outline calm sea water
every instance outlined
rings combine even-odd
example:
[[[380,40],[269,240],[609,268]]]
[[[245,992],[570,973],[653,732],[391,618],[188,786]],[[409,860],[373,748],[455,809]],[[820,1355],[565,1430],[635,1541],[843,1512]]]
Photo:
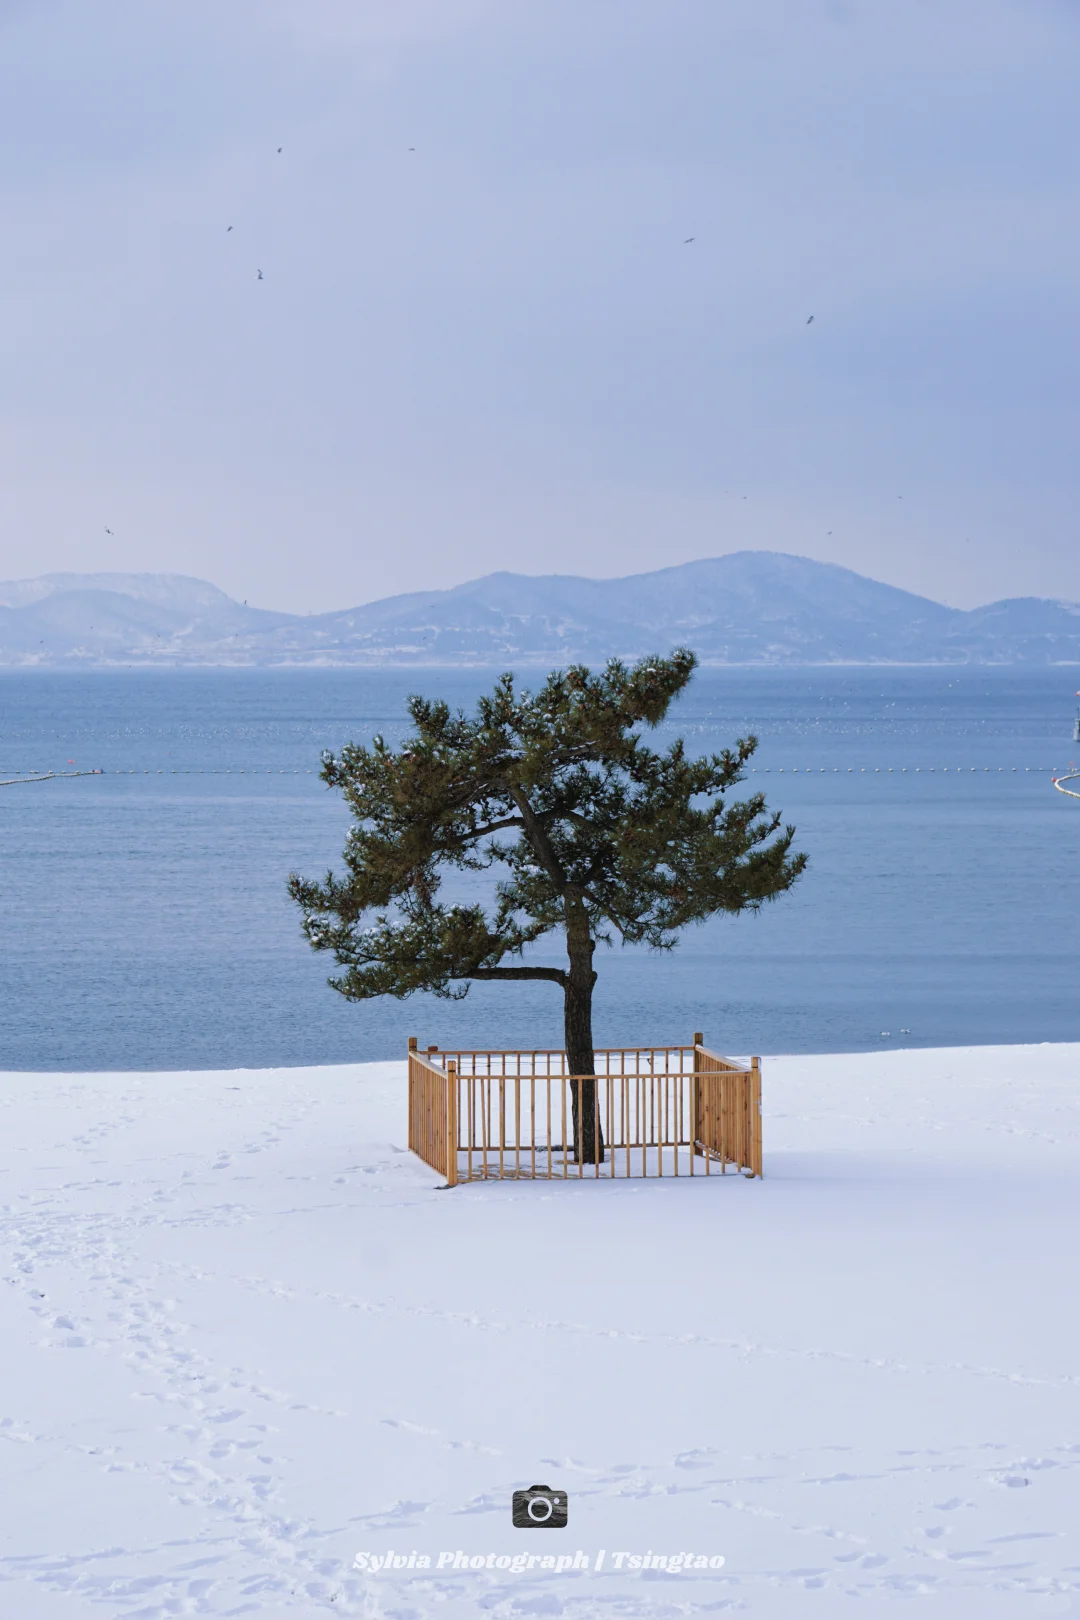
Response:
[[[0,777],[39,768],[101,767],[103,776],[0,788],[0,1069],[107,1069],[290,1065],[398,1056],[409,1033],[440,1044],[561,1044],[559,994],[552,985],[480,985],[459,1005],[427,997],[350,1005],[325,986],[330,964],[306,947],[284,885],[290,869],[320,873],[337,860],[348,823],[340,801],[318,781],[319,750],[373,734],[402,735],[406,692],[417,688],[467,705],[491,683],[492,672],[186,672],[0,675]],[[1071,737],[1076,671],[826,669],[807,671],[705,671],[659,737],[681,734],[703,752],[752,729],[761,739],[755,781],[796,825],[811,867],[797,890],[755,918],[726,919],[691,933],[671,956],[616,950],[601,954],[595,1023],[598,1043],[684,1041],[698,1028],[719,1048],[739,1053],[1080,1039],[1080,803],[1052,791],[1049,774],[1080,754]]]

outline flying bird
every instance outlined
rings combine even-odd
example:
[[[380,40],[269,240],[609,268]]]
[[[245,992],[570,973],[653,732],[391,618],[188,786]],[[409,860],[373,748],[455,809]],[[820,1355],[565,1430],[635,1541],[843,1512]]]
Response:
[[[277,154],[281,154],[283,150],[282,146],[277,148]]]
[[[416,148],[411,146],[407,149],[411,152],[415,152]]]
[[[811,315],[806,322],[807,325],[811,324],[814,320],[814,315]]]
[[[257,278],[260,282],[265,279],[263,273],[260,268],[257,272]]]
[[[113,531],[107,527],[105,529],[106,534],[111,535],[113,534]]]
[[[693,242],[697,239],[694,237],[684,239],[684,245],[688,245],[688,244]]]
[[[227,233],[232,231],[234,227],[231,224],[227,229]]]

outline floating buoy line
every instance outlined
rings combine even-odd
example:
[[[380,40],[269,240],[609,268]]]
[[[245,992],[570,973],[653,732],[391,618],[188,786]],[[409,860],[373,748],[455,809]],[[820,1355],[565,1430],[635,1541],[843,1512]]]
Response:
[[[59,772],[55,771],[21,774],[17,774],[9,779],[0,779],[0,786],[17,785],[27,782],[40,782],[62,778],[69,778],[81,776],[100,776],[106,774],[103,770],[80,771],[76,770]]]
[[[109,771],[101,769],[33,772],[17,772],[6,778],[0,778],[0,786],[5,786],[79,777],[158,775],[239,775],[243,774],[260,775],[312,775],[313,769],[257,768],[143,768]]]
[[[1060,786],[1063,782],[1080,779],[1080,771],[1059,775],[1050,767],[959,767],[937,766],[905,767],[750,767],[749,774],[796,774],[811,775],[852,774],[947,774],[968,776],[972,774],[1051,774],[1055,788],[1079,798],[1080,794]],[[315,775],[314,769],[241,767],[227,768],[166,767],[107,770],[20,771],[0,778],[0,787],[87,776],[225,775]]]
[[[750,774],[786,774],[921,774],[953,774],[957,775],[980,774],[1053,774],[1053,767],[945,767],[924,766],[920,767],[760,767],[750,767]]]

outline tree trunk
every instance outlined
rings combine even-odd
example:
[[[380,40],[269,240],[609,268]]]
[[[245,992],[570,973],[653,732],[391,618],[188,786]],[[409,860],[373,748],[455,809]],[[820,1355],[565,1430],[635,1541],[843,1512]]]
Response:
[[[603,1163],[605,1158],[603,1135],[598,1114],[591,1016],[592,995],[596,977],[592,964],[594,946],[584,907],[580,901],[570,901],[567,907],[567,942],[570,965],[564,992],[564,1023],[567,1066],[569,1076],[586,1078],[571,1079],[575,1161],[581,1163]]]

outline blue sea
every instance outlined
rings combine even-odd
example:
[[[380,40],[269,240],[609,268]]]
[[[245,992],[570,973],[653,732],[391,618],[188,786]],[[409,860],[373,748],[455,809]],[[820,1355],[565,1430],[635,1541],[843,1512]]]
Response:
[[[284,884],[291,869],[320,875],[339,858],[349,818],[318,777],[320,750],[381,732],[395,740],[406,732],[405,696],[417,689],[469,707],[495,671],[190,671],[0,674],[0,779],[37,770],[99,769],[103,774],[0,788],[0,1070],[160,1069],[333,1063],[400,1056],[409,1034],[442,1045],[561,1045],[559,991],[547,984],[476,986],[460,1004],[422,996],[349,1005],[325,983],[332,963],[308,949]],[[761,740],[751,781],[795,824],[811,865],[797,889],[755,917],[716,920],[664,957],[618,948],[600,953],[595,1022],[597,1044],[683,1042],[699,1029],[718,1050],[767,1053],[1080,1039],[1080,802],[1053,791],[1050,778],[1080,756],[1072,737],[1076,670],[813,669],[703,671],[657,735],[708,752],[752,731]]]

